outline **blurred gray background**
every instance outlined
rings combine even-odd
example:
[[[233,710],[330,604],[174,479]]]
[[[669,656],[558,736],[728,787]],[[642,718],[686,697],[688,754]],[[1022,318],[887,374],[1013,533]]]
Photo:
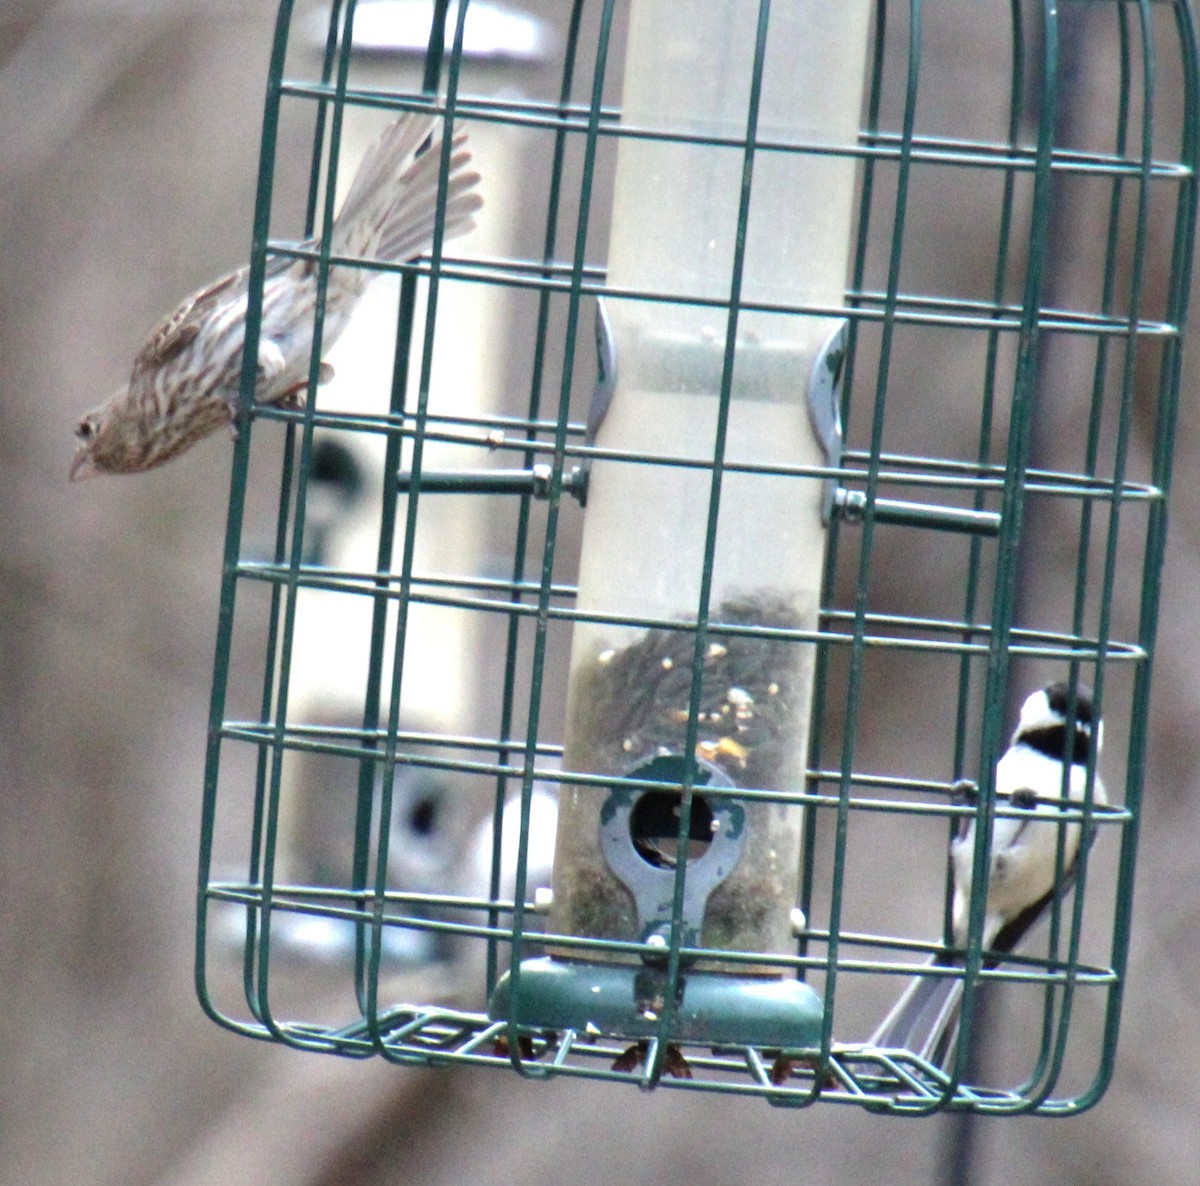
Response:
[[[507,1074],[430,1072],[305,1055],[233,1037],[202,1017],[191,987],[196,848],[230,448],[218,435],[172,466],[140,478],[67,485],[74,419],[120,383],[147,330],[188,291],[246,259],[274,5],[214,0],[7,0],[0,15],[0,520],[5,526],[0,567],[0,1181],[16,1184],[340,1184],[514,1182],[770,1184],[800,1180],[936,1182],[951,1130],[945,1122],[877,1119],[853,1108],[818,1106],[794,1115],[753,1101],[662,1090],[652,1095],[579,1082],[529,1084]],[[1200,697],[1192,630],[1200,591],[1200,502],[1195,487],[1195,365],[1184,380],[1129,987],[1114,1085],[1095,1111],[1072,1121],[1001,1120],[979,1125],[972,1156],[975,1182],[1193,1183],[1200,1154],[1198,910],[1196,728]],[[1005,58],[980,30],[975,5],[927,5],[926,51],[942,63],[932,101],[959,112],[1004,84]],[[913,230],[933,237],[966,268],[984,267],[968,216]],[[905,745],[921,721],[919,698],[900,696],[879,745]],[[887,579],[899,585],[936,562],[905,539],[887,559]],[[292,176],[296,211],[308,162],[297,132]],[[1136,606],[1136,587],[1120,590],[1125,609]],[[1111,71],[1098,71],[1089,86],[1111,86]],[[566,5],[524,5],[552,16]]]

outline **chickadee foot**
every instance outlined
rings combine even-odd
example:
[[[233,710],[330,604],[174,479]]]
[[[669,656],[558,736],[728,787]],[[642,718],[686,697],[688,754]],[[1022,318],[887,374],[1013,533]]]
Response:
[[[666,1050],[664,1062],[664,1069],[669,1076],[676,1079],[692,1079],[693,1075],[690,1066],[677,1046],[670,1044]]]
[[[643,1040],[633,1044],[614,1060],[611,1068],[616,1071],[632,1072],[645,1062],[649,1047],[649,1042]],[[690,1066],[680,1050],[675,1044],[670,1044],[666,1047],[663,1069],[673,1079],[689,1079],[693,1077]]]
[[[794,1064],[791,1058],[780,1054],[774,1060],[769,1073],[770,1082],[775,1086],[781,1086],[794,1074]]]
[[[635,1071],[644,1062],[648,1049],[648,1042],[640,1041],[631,1045],[613,1061],[611,1070],[628,1073]]]
[[[532,1038],[528,1035],[520,1034],[517,1040],[517,1048],[522,1059],[536,1061],[538,1057]],[[495,1040],[493,1046],[493,1053],[499,1057],[507,1057],[511,1051],[507,1035],[500,1035]]]
[[[771,1083],[776,1086],[783,1086],[787,1080],[797,1073],[799,1068],[806,1068],[815,1072],[819,1064],[819,1060],[810,1058],[798,1058],[794,1059],[781,1053],[777,1055],[772,1065],[769,1076]],[[838,1084],[836,1079],[832,1072],[827,1069],[822,1086],[826,1089],[836,1088]]]

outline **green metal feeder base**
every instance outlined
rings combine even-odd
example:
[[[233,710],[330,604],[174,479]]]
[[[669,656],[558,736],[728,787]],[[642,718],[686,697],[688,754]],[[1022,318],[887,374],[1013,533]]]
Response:
[[[492,1020],[512,1019],[524,1027],[559,1031],[566,1030],[631,1039],[647,1039],[657,1037],[666,980],[665,969],[558,959],[546,956],[522,961],[514,994],[512,972],[503,975],[488,1002]],[[687,970],[680,976],[681,994],[670,1036],[673,1042],[711,1046],[752,1046],[788,1052],[819,1049],[824,1011],[821,998],[808,985],[796,980]]]

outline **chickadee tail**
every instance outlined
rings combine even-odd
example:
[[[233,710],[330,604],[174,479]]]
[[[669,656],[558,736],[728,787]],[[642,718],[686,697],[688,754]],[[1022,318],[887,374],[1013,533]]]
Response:
[[[882,1049],[903,1049],[939,1067],[943,1068],[957,1038],[963,981],[957,976],[949,974],[944,976],[918,975],[912,979],[869,1040],[869,1045]],[[949,967],[943,958],[935,956],[930,961],[931,966]]]
[[[369,258],[387,262],[406,262],[431,249],[441,196],[439,191],[443,122],[434,116],[410,112],[389,126],[366,154],[333,226],[330,245],[331,254]],[[464,131],[453,136],[444,196],[444,240],[468,233],[475,225],[473,214],[482,206],[483,198],[475,189],[480,179],[478,172],[466,170],[471,158]],[[372,277],[370,271],[355,269],[364,286]],[[418,150],[428,141],[426,149],[418,155]]]

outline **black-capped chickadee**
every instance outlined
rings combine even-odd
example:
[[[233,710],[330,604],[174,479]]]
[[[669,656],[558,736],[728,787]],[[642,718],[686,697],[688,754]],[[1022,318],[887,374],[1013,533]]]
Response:
[[[1084,687],[1075,688],[1073,720],[1069,718],[1073,696],[1069,685],[1059,681],[1032,694],[1025,700],[1010,746],[997,764],[986,909],[981,936],[985,967],[996,967],[1040,918],[1054,898],[1067,890],[1074,879],[1083,837],[1083,824],[1039,822],[1057,816],[1062,804],[1078,809],[1088,795],[1087,764],[1092,753],[1098,761],[1102,743],[1102,722],[1094,717],[1091,693]],[[938,1065],[944,1065],[956,1039],[963,984],[960,975],[915,976],[868,1043],[877,1048],[904,1049]],[[929,963],[949,969],[962,966],[969,925],[976,825],[975,816],[963,815],[949,849],[953,874],[952,933],[956,950],[936,953]],[[1093,805],[1108,802],[1100,777],[1094,776],[1089,792]],[[968,802],[976,791],[968,782],[962,795]],[[1060,833],[1062,837],[1061,877],[1057,878]],[[1064,800],[1064,759],[1070,763]]]

